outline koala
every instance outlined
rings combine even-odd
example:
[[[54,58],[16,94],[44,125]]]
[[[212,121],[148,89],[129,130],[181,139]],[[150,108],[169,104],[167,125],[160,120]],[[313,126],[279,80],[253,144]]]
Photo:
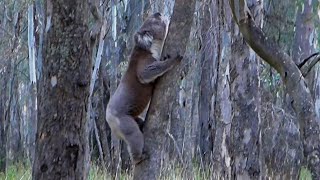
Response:
[[[136,165],[147,158],[147,154],[144,150],[144,138],[142,133],[144,121],[138,116],[144,111],[151,99],[153,90],[155,86],[155,80],[161,76],[182,60],[182,56],[178,55],[172,58],[168,55],[162,61],[160,58],[165,39],[168,32],[168,28],[169,22],[167,18],[159,13],[155,13],[146,19],[140,29],[135,33],[134,38],[135,45],[134,46],[130,56],[127,70],[121,79],[120,83],[115,92],[110,99],[106,111],[106,119],[111,129],[112,133],[116,135],[120,139],[124,140],[128,147],[132,162]]]

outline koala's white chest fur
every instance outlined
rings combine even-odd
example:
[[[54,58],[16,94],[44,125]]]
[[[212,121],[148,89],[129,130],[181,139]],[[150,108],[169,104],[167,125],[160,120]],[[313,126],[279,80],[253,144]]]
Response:
[[[152,40],[152,44],[150,50],[151,54],[152,52],[152,57],[154,58],[158,61],[160,60],[164,44],[168,33],[169,25],[169,18],[165,16],[163,16],[162,19],[165,23],[166,24],[165,35],[164,39],[162,41],[160,40]]]
[[[160,60],[163,46],[164,43],[162,41],[158,40],[153,40],[152,43],[150,50],[151,54],[152,52],[152,57],[156,59],[158,61]]]

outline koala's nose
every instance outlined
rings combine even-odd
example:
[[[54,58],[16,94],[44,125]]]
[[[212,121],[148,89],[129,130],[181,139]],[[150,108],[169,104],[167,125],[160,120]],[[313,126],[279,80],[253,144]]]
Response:
[[[153,15],[156,17],[161,17],[161,13],[158,12]]]

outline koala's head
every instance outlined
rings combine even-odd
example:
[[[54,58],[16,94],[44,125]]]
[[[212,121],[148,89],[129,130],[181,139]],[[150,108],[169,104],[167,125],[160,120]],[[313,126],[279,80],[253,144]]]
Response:
[[[136,46],[137,46],[143,49],[150,51],[156,59],[160,59],[160,57],[162,49],[168,30],[169,21],[167,17],[162,15],[159,13],[155,13],[146,19],[143,24],[139,30],[135,35],[134,38]]]

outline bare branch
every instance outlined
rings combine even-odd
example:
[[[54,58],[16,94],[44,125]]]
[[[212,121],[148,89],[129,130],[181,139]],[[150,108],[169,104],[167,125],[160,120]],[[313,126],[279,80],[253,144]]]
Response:
[[[299,120],[300,134],[303,141],[304,149],[304,154],[306,158],[308,166],[312,173],[313,179],[320,179],[320,174],[319,170],[320,168],[319,158],[320,152],[320,144],[319,139],[320,129],[317,117],[315,111],[314,102],[300,70],[291,57],[281,50],[278,44],[271,42],[263,33],[261,29],[256,26],[250,14],[246,12],[247,7],[240,7],[236,10],[236,5],[234,0],[229,0],[233,15],[235,20],[239,19],[238,25],[243,37],[247,43],[261,58],[278,71],[280,74],[287,89],[287,91],[293,99],[292,104]],[[245,0],[240,0],[241,1],[235,1],[241,6],[246,6]],[[306,71],[309,69],[306,65]]]
[[[315,53],[310,56],[302,61],[302,63],[297,66],[300,68],[300,72],[301,71],[303,76],[305,77],[311,70],[316,64],[316,63],[320,61],[320,53],[318,52],[319,53]]]
[[[173,142],[175,147],[178,154],[178,158],[181,164],[183,165],[184,163],[181,151],[175,139],[171,133],[170,134],[169,130],[166,131],[167,134],[170,138],[170,140],[171,138]]]

